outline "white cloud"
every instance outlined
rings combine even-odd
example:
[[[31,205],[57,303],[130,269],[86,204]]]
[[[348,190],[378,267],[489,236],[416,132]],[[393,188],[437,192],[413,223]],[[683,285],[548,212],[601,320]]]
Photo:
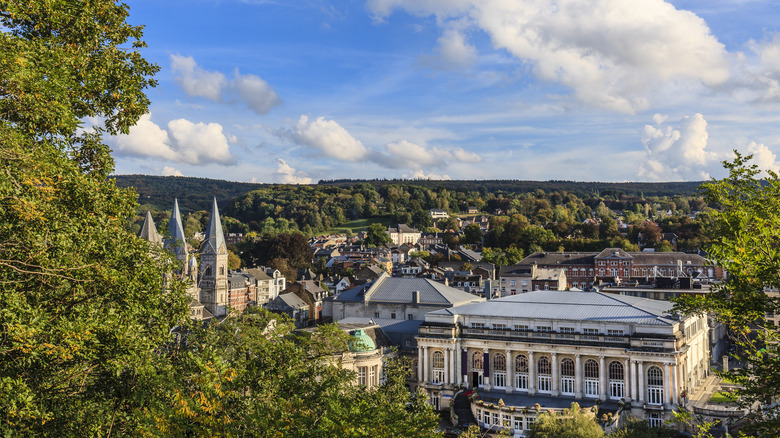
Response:
[[[307,115],[301,115],[293,130],[278,133],[291,139],[296,143],[310,147],[318,150],[328,157],[344,161],[363,161],[368,155],[368,150],[360,141],[356,139],[344,128],[333,120],[327,120],[323,117],[319,117],[311,122]]]
[[[266,114],[281,103],[281,100],[275,91],[266,81],[255,75],[250,74],[240,75],[236,69],[235,78],[231,82],[232,87],[251,110],[258,114]]]
[[[164,166],[161,172],[162,177],[163,176],[176,176],[178,177],[183,176],[182,172],[179,170],[169,166]]]
[[[708,165],[718,158],[716,154],[707,149],[708,136],[707,123],[701,114],[696,113],[692,116],[686,116],[677,122],[677,126],[662,126],[666,118],[658,115],[654,116],[654,120],[662,122],[655,125],[645,125],[641,139],[646,151],[646,160],[640,164],[638,175],[649,179],[670,181],[681,180],[700,180],[709,178]]]
[[[402,175],[402,178],[409,179],[414,179],[437,180],[451,180],[450,176],[444,174],[442,175],[431,173],[426,174],[426,173],[419,169],[417,169],[410,174],[406,174]]]
[[[477,52],[475,47],[467,43],[463,34],[455,29],[446,29],[438,40],[437,57],[425,56],[421,57],[422,63],[436,68],[449,69],[460,69],[474,64],[477,59]]]
[[[115,142],[118,154],[160,158],[176,162],[198,165],[213,164],[232,164],[235,160],[230,152],[228,142],[221,125],[216,123],[194,123],[185,119],[178,119],[168,122],[167,129],[163,129],[151,120],[151,114],[146,114],[141,117],[136,125],[130,128],[129,135],[121,134],[115,137]]]
[[[766,145],[752,142],[747,146],[747,153],[753,155],[751,163],[757,165],[762,171],[770,170],[776,173],[780,173],[780,162],[777,161],[777,155],[769,149]]]
[[[367,6],[380,21],[398,8],[420,16],[435,15],[439,24],[448,30],[453,22],[481,30],[490,35],[494,48],[507,50],[512,56],[532,66],[534,74],[540,79],[559,83],[571,89],[576,98],[595,106],[628,113],[647,108],[654,88],[662,83],[680,80],[694,80],[709,86],[720,85],[729,78],[726,48],[713,36],[703,19],[690,12],[678,10],[672,5],[661,0],[595,0],[587,3],[577,0],[540,1],[536,0],[370,0]],[[458,50],[457,39],[446,29],[442,37],[455,55],[467,53],[465,44]]]
[[[481,157],[476,154],[467,152],[461,148],[456,148],[451,150],[438,148],[428,148],[402,139],[401,141],[388,143],[385,147],[386,149],[386,154],[379,155],[378,162],[388,167],[403,168],[408,168],[417,170],[426,167],[443,167],[453,161],[475,163],[481,161]]]
[[[188,95],[205,97],[214,101],[221,101],[222,90],[227,83],[224,74],[218,72],[206,70],[197,65],[193,57],[170,54],[171,66],[175,79]]]
[[[225,94],[235,95],[237,101],[242,101],[253,111],[258,114],[266,114],[275,107],[281,104],[281,99],[271,86],[264,80],[258,76],[251,74],[242,74],[236,69],[232,80],[228,81],[223,73],[216,71],[210,71],[198,66],[193,57],[171,54],[171,67],[176,81],[189,96],[201,96],[217,102],[223,101]]]
[[[312,180],[311,178],[305,175],[305,173],[297,171],[293,168],[283,159],[277,159],[277,181],[286,184],[311,184]]]

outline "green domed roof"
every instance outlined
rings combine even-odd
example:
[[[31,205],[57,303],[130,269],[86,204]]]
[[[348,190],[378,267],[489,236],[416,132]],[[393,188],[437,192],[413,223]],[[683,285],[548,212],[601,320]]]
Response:
[[[353,334],[349,345],[351,352],[365,352],[372,351],[376,349],[376,345],[372,338],[362,329],[357,329]]]

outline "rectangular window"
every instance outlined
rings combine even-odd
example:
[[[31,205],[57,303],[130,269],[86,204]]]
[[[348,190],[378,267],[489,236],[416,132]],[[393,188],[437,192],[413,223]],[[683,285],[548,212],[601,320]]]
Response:
[[[662,414],[660,413],[649,413],[648,416],[648,422],[651,428],[652,427],[660,427],[663,425],[663,421]]]
[[[575,380],[574,377],[561,377],[561,393],[564,395],[573,395],[574,393]]]
[[[522,285],[525,286],[529,283],[528,282],[527,280],[522,280]]]
[[[484,328],[485,326],[485,324],[480,322],[472,322],[471,325],[472,328]]]
[[[506,324],[499,323],[495,323],[491,326],[495,329],[499,329],[503,330],[507,328],[506,325]]]
[[[431,383],[436,384],[440,384],[444,382],[444,373],[445,375],[444,369],[433,369],[432,375],[433,374]]]
[[[408,316],[408,320],[414,320],[414,316],[415,315],[411,314],[406,315]]]
[[[514,325],[514,330],[521,331],[527,331],[529,330],[529,326],[527,325],[516,325],[518,324]]]
[[[613,329],[608,329],[607,331],[607,335],[610,336],[622,336],[624,335],[624,331],[623,330]]]
[[[574,328],[572,327],[560,327],[559,329],[560,333],[574,334]]]
[[[493,424],[496,425],[500,425],[499,416],[499,414],[495,412],[491,414],[493,415],[492,416]]]
[[[526,417],[526,430],[531,430],[533,426],[535,421],[535,417],[529,417]]]
[[[599,379],[593,378],[585,378],[585,397],[599,397]]]
[[[396,319],[396,313],[394,312],[392,313],[391,314],[391,319]]]
[[[379,312],[375,312],[374,315],[375,318],[379,318],[380,314]]]
[[[515,388],[519,390],[527,390],[528,388],[528,374],[524,372],[525,373],[516,373],[515,378]]]
[[[539,375],[538,378],[538,391],[544,393],[549,393],[551,390],[551,376],[547,375]]]
[[[373,386],[372,387],[377,385],[376,378],[376,366],[373,366],[369,368],[369,376],[368,383],[369,381],[369,386]]]
[[[548,333],[552,331],[552,330],[551,326],[537,326],[536,329],[539,332],[543,332]]]
[[[497,388],[505,388],[506,386],[506,373],[504,372],[497,372],[493,371],[494,379],[494,386]]]
[[[516,286],[517,282],[516,280],[510,280],[510,286]]]
[[[361,385],[365,386],[366,384],[366,379],[367,367],[358,367],[358,384]]]
[[[513,428],[516,434],[521,431],[523,430],[523,417],[514,417]]]

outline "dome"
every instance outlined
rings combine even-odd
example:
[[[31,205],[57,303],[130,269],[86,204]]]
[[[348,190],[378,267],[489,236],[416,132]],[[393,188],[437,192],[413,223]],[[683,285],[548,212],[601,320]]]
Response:
[[[352,338],[349,343],[350,351],[355,352],[365,352],[372,351],[376,349],[376,345],[372,338],[362,329],[358,329],[352,334]]]

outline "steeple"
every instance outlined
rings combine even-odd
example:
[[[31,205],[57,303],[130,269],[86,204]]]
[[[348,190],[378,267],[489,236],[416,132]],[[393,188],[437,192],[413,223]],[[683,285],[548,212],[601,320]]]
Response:
[[[165,248],[173,252],[177,259],[185,263],[187,262],[188,254],[186,241],[183,228],[177,199],[174,200],[174,205],[169,223],[168,231],[169,237],[165,239]]]
[[[225,246],[225,242],[220,218],[216,198],[214,198],[211,214],[205,238],[201,248],[201,253],[211,252],[212,253],[218,253],[221,247]]]
[[[141,230],[139,234],[139,237],[152,243],[162,244],[162,239],[157,231],[156,226],[151,215],[150,211],[147,211]]]

